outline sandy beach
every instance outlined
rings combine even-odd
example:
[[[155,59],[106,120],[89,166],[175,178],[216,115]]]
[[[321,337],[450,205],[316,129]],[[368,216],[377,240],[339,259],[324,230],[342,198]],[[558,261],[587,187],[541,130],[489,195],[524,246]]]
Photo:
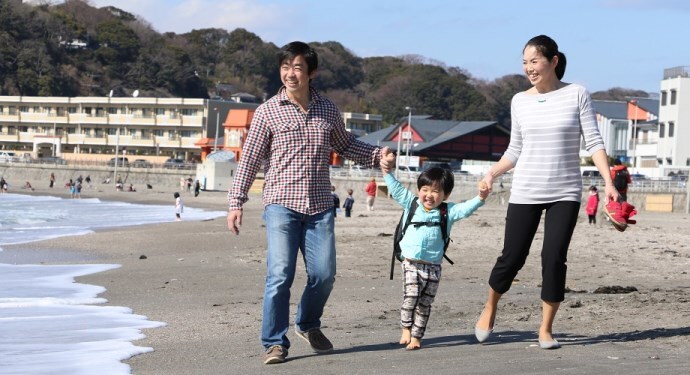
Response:
[[[336,348],[331,355],[316,355],[292,332],[288,362],[278,365],[263,365],[259,338],[265,267],[265,236],[260,195],[253,195],[245,208],[240,236],[229,233],[224,218],[200,222],[183,221],[103,230],[91,234],[7,247],[6,251],[40,250],[45,263],[116,263],[123,267],[82,278],[78,281],[104,286],[109,304],[129,307],[150,319],[167,323],[167,327],[145,330],[146,338],[136,343],[156,350],[127,360],[135,374],[244,374],[267,373],[296,374],[381,374],[431,372],[438,374],[522,373],[615,374],[687,373],[690,363],[690,218],[689,214],[640,212],[637,225],[620,234],[600,217],[596,226],[590,226],[583,211],[569,251],[567,294],[554,326],[555,336],[564,346],[556,351],[539,350],[536,340],[540,319],[540,228],[531,254],[510,291],[501,300],[494,334],[487,344],[477,344],[472,330],[486,298],[488,273],[501,250],[506,206],[494,197],[473,216],[454,225],[449,255],[456,265],[445,265],[442,280],[421,350],[410,352],[398,345],[401,284],[397,268],[395,281],[388,280],[392,235],[401,211],[392,200],[378,198],[374,212],[365,212],[363,192],[356,199],[352,218],[339,217],[336,224],[338,260],[338,278],[323,318],[323,329]],[[98,187],[82,192],[85,197],[173,206],[172,189],[117,192]],[[198,198],[184,192],[185,206],[215,210],[226,210],[225,192],[202,192]],[[301,262],[292,292],[293,312],[305,281]],[[69,195],[66,189],[38,189],[31,194]],[[616,294],[629,286],[638,291]]]

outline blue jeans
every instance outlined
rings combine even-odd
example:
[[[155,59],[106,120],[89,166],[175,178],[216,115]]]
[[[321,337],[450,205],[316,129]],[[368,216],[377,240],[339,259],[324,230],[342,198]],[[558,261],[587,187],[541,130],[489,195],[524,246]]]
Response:
[[[268,247],[267,252],[267,271],[264,296],[261,341],[266,349],[274,345],[281,345],[289,349],[290,342],[286,335],[289,328],[290,298],[290,289],[294,280],[298,253],[301,251],[307,274],[307,282],[297,309],[295,323],[299,332],[321,327],[321,316],[334,284],[336,271],[336,259],[333,210],[329,209],[323,212],[312,215],[302,214],[280,205],[273,204],[266,207],[263,216],[266,226]]]

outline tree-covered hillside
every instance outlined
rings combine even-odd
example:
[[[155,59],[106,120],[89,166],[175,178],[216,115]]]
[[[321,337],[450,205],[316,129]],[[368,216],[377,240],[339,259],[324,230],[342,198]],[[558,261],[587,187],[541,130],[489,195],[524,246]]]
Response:
[[[281,85],[277,70],[276,55],[280,46],[265,42],[248,30],[201,29],[182,34],[155,32],[147,22],[121,9],[110,7],[96,8],[81,0],[68,0],[61,4],[27,5],[18,0],[0,0],[0,95],[51,96],[107,96],[112,89],[114,96],[126,96],[138,89],[142,96],[207,98],[245,92],[262,98],[273,95]],[[411,105],[417,114],[428,114],[440,119],[469,120],[495,120],[509,127],[510,98],[517,92],[529,88],[529,82],[522,75],[510,75],[488,82],[474,79],[469,72],[457,67],[448,67],[415,55],[395,57],[388,56],[360,58],[338,42],[310,42],[320,56],[320,65],[314,85],[334,100],[341,110],[383,114],[385,122],[396,122],[407,113],[404,108]],[[616,88],[602,93],[594,93],[595,98],[624,100],[626,96],[647,96],[642,92]]]

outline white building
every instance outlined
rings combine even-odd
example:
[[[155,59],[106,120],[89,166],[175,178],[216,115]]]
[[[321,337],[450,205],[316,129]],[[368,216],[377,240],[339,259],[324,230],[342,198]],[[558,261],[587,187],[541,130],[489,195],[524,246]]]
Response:
[[[657,158],[658,165],[667,169],[676,168],[687,169],[690,165],[690,65],[664,69],[664,77],[660,84],[661,92],[659,119],[659,136]]]

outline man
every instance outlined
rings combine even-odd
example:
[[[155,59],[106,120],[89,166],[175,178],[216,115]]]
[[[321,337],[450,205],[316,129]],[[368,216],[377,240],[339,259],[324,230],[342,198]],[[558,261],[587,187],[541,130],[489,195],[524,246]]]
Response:
[[[307,341],[316,353],[332,352],[333,345],[320,330],[323,311],[332,289],[336,272],[333,201],[329,176],[329,164],[331,150],[366,167],[394,165],[394,157],[386,148],[382,149],[359,141],[346,130],[338,109],[332,102],[309,85],[316,74],[318,59],[316,52],[304,42],[292,42],[283,47],[278,55],[281,79],[283,86],[275,96],[257,108],[252,121],[228,198],[229,203],[228,228],[237,235],[242,221],[242,206],[248,199],[247,194],[261,165],[265,164],[265,180],[263,194],[264,214],[267,236],[267,272],[264,295],[261,340],[265,350],[264,364],[284,363],[290,344],[288,337],[290,287],[294,279],[298,252],[302,252],[308,279],[296,312],[295,333]]]
[[[619,200],[622,201],[627,201],[627,196],[628,186],[632,181],[631,176],[626,166],[622,164],[621,159],[615,159],[613,165],[611,169],[611,178],[616,189],[620,195]]]

